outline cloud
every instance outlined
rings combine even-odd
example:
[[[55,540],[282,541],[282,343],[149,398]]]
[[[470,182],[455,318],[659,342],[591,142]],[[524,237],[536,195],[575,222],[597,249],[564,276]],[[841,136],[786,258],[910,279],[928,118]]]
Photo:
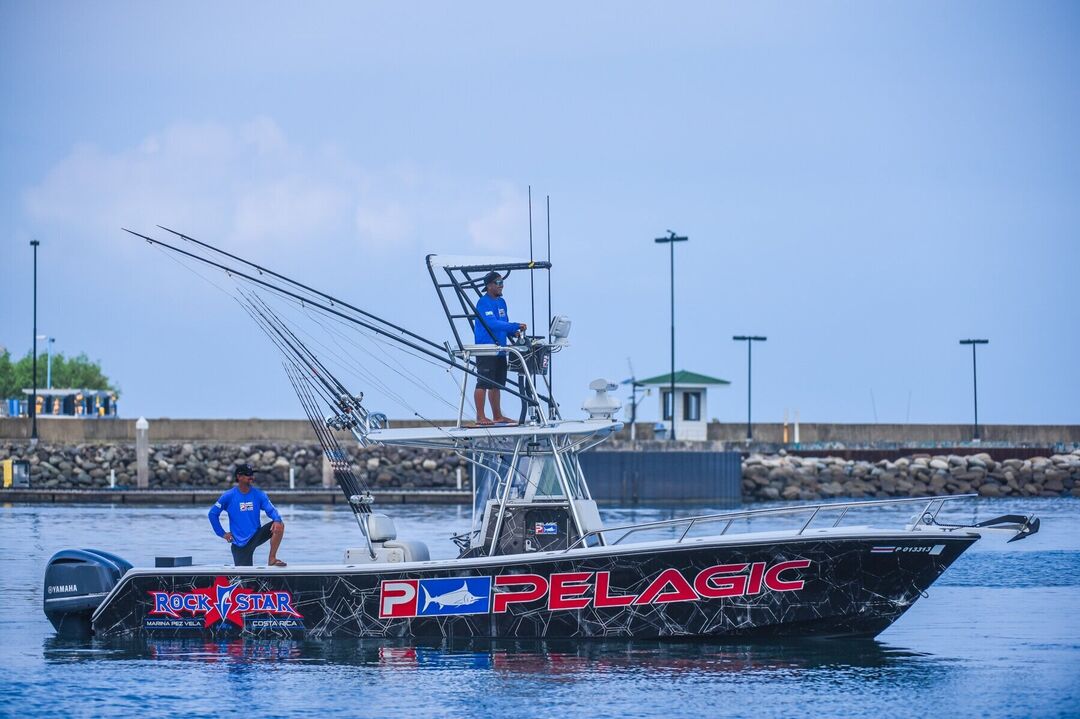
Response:
[[[122,252],[130,241],[118,230],[122,227],[151,232],[159,223],[237,249],[287,259],[312,251],[315,242],[327,251],[375,255],[388,260],[387,249],[408,246],[418,251],[520,254],[527,245],[528,209],[525,188],[504,180],[462,179],[405,161],[383,168],[365,167],[335,148],[309,147],[290,138],[272,118],[260,117],[240,124],[175,122],[117,150],[90,143],[79,144],[45,174],[40,182],[22,192],[27,224],[91,240],[102,249]]]
[[[356,229],[368,245],[385,247],[399,246],[413,234],[413,225],[408,213],[400,204],[393,202],[379,204],[363,203],[356,208],[355,217]]]
[[[24,206],[31,221],[115,236],[121,226],[149,229],[158,223],[190,228],[241,244],[272,240],[294,242],[305,233],[348,227],[353,198],[348,188],[355,187],[357,172],[347,164],[291,144],[276,123],[266,117],[234,127],[216,123],[177,123],[142,139],[132,147],[110,152],[90,143],[77,146],[46,174],[42,182],[24,193]]]
[[[497,203],[478,217],[468,222],[468,230],[472,243],[477,249],[502,253],[519,251],[522,246],[521,239],[528,231],[528,196],[518,187],[506,182],[501,182],[496,184],[496,191],[499,197]]]
[[[234,200],[232,235],[241,244],[249,244],[269,238],[302,238],[307,235],[334,231],[348,212],[351,202],[347,192],[335,184],[307,177],[280,177],[261,182],[238,193]]]

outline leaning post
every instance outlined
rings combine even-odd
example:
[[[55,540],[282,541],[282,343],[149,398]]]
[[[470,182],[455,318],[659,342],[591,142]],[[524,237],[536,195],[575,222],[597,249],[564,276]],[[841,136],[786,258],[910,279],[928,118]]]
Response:
[[[137,488],[146,490],[149,486],[149,439],[148,435],[149,423],[144,417],[140,417],[135,424]]]

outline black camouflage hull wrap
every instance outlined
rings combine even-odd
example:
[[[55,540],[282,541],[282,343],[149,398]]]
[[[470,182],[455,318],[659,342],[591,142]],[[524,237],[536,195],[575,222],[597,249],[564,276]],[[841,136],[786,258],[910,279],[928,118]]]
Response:
[[[802,636],[875,636],[897,619],[978,537],[974,535],[920,538],[903,533],[865,538],[801,538],[779,542],[713,545],[692,542],[658,549],[614,547],[586,554],[526,555],[429,563],[418,571],[395,571],[394,565],[289,570],[133,570],[95,613],[92,626],[98,635],[376,637],[612,638]]]

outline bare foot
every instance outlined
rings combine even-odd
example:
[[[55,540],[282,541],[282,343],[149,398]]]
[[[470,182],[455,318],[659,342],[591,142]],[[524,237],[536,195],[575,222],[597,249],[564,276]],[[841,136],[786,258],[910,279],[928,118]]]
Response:
[[[494,422],[485,418],[478,418],[476,422],[476,426],[490,426],[494,424]]]
[[[514,420],[506,417],[500,417],[496,418],[495,422],[500,424],[515,425],[518,423]]]

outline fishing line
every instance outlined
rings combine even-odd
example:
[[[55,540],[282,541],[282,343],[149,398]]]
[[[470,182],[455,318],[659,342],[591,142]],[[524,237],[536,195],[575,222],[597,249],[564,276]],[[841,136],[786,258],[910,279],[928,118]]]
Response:
[[[375,334],[371,335],[357,330],[385,356],[386,361],[348,337],[340,337],[401,378],[452,409],[457,408],[422,378],[388,352],[387,340],[392,340],[399,345],[392,348],[433,365],[441,365],[453,381],[452,374],[448,369],[460,369],[467,374],[476,374],[469,363],[460,364],[451,357],[443,357],[445,348],[387,321],[289,278],[177,232],[163,228],[174,234],[210,250],[238,260],[254,268],[261,276],[267,273],[301,289],[307,297],[215,262],[204,256],[189,252],[134,231],[126,230],[163,250],[167,249],[174,253],[169,257],[227,294],[231,294],[219,285],[177,258],[177,254],[222,270],[235,284],[239,292],[241,283],[257,284],[291,305],[298,305],[312,321],[312,309],[338,322],[346,321]],[[262,311],[248,298],[257,314],[272,312],[274,319],[264,316],[263,330],[279,337],[284,344],[274,343],[279,349],[301,361],[324,388],[319,393],[340,391],[349,394],[344,386],[299,339],[286,323],[263,302]],[[406,398],[380,382],[373,382],[395,401],[418,416],[423,416]],[[336,308],[339,304],[376,321],[378,326],[349,316]],[[439,349],[441,353],[436,354],[413,344],[401,335],[422,339],[428,346]],[[363,370],[333,353],[342,366],[353,367],[360,375],[374,378]],[[326,299],[333,308],[326,307],[310,299],[311,294]],[[315,321],[325,333],[334,334],[324,323]],[[304,332],[322,347],[327,346],[309,333]],[[509,387],[505,387],[512,394],[521,398],[521,393]],[[336,346],[345,351],[338,340],[332,338]],[[461,389],[462,385],[454,381],[455,389]]]
[[[324,310],[336,314],[382,335],[393,338],[402,344],[429,355],[452,366],[460,367],[454,360],[443,356],[444,347],[426,341],[431,346],[437,348],[440,352],[425,349],[402,337],[395,337],[393,332],[387,329],[356,318],[350,317],[338,310],[323,306],[313,301],[308,301],[312,304],[320,307]],[[211,266],[216,267],[269,288],[274,288],[297,299],[304,299],[294,293],[234,269],[140,233],[124,228],[124,231],[150,242],[155,243],[176,253],[186,256]],[[464,371],[473,373],[468,367],[461,367]],[[389,325],[384,320],[380,325]]]
[[[376,344],[386,357],[384,360],[343,332],[327,326],[307,311],[308,318],[326,332],[342,352],[347,352],[341,345],[338,339],[348,343],[417,388],[425,391],[433,398],[445,404],[452,409],[456,410],[455,406],[438,393],[424,380],[403,365],[388,352],[390,348],[437,366],[437,364],[395,346],[385,346],[385,340],[381,341],[377,338],[358,331],[357,333]],[[400,395],[394,391],[393,395],[410,411],[417,412],[415,408]],[[390,392],[388,385],[385,389]]]
[[[231,253],[177,231],[158,225],[162,229],[185,240],[216,253],[240,262],[256,269],[260,275],[268,274],[292,285],[308,293],[327,300],[332,304],[336,303],[362,316],[378,322],[402,334],[423,342],[437,349],[442,349],[438,344],[420,335],[321,291],[315,289],[300,282]]]
[[[276,296],[294,308],[299,307],[310,321],[315,323],[328,334],[335,334],[416,387],[425,391],[432,397],[454,408],[446,399],[415,374],[405,368],[385,350],[384,345],[393,340],[366,333],[350,323],[348,327],[371,341],[379,343],[380,348],[397,367],[387,363],[376,356],[369,350],[342,333],[333,333],[331,329],[313,315],[317,313],[340,324],[345,325],[344,319],[328,313],[316,305],[301,302],[272,288],[268,288]],[[322,347],[335,355],[339,361],[361,374],[370,382],[377,385],[386,393],[398,401],[404,408],[414,411],[414,407],[399,394],[393,391],[376,377],[352,363],[346,363],[323,342],[298,325],[298,329]],[[390,347],[432,365],[445,368],[447,363],[443,360],[437,362],[398,346]],[[345,351],[338,341],[334,340],[339,349]],[[244,278],[238,278],[237,282],[244,282]]]
[[[354,364],[345,361],[345,359],[336,353],[316,337],[302,327],[294,324],[299,331],[310,337],[312,341],[327,350],[327,352],[336,358],[341,365]],[[366,378],[371,383],[384,389],[387,394],[394,394],[391,390],[374,376],[363,370],[360,365],[354,365],[352,369],[362,375],[362,379]],[[335,383],[341,388],[340,391],[345,394],[352,396],[352,393],[338,380],[334,377]],[[333,374],[320,361],[319,363],[327,374],[333,377]],[[280,323],[285,324],[285,320],[275,314],[275,315]],[[260,296],[259,299],[263,304],[270,311],[264,300]],[[314,354],[307,350],[308,354],[315,358]],[[258,294],[256,290],[251,290],[254,294]],[[314,318],[308,317],[315,322]],[[291,330],[289,330],[291,334]]]
[[[315,354],[311,352],[279,316],[275,314],[271,308],[255,293],[254,298],[259,302],[276,322],[284,332],[287,332],[292,339],[304,354],[309,363],[315,365],[325,373],[328,378],[336,385],[336,390],[339,394],[338,399],[343,401],[346,397],[351,399],[353,394],[337,379]]]
[[[323,393],[329,404],[334,405],[338,398],[335,394],[336,389],[323,377],[309,359],[290,343],[281,331],[271,323],[270,319],[257,307],[252,299],[245,297],[251,309],[253,318],[260,324],[282,352],[288,357],[292,358],[294,362],[298,360],[307,366],[308,372],[317,379],[322,387],[319,391]]]

